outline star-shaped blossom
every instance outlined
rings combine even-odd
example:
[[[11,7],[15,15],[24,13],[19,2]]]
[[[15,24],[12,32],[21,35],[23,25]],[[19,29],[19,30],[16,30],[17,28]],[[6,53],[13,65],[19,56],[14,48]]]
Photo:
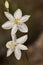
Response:
[[[7,42],[6,46],[8,49],[7,53],[7,57],[10,56],[14,51],[15,56],[17,60],[20,60],[21,56],[21,50],[27,50],[28,48],[24,45],[22,44],[25,43],[28,37],[26,36],[28,35],[25,35],[17,39],[16,38],[15,40],[13,36],[12,41]]]
[[[2,28],[8,30],[8,29],[12,29],[11,32],[11,34],[15,34],[19,28],[19,32],[20,31],[24,33],[27,33],[28,32],[28,28],[26,24],[23,22],[25,22],[29,19],[30,15],[26,15],[22,16],[22,12],[21,9],[17,9],[14,14],[14,16],[11,16],[13,15],[8,12],[4,12],[5,16],[10,20],[6,22],[2,25]]]

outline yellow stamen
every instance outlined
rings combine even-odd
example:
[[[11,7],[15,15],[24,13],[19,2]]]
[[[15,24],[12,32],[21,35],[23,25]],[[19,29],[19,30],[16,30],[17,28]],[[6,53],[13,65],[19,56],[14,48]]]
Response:
[[[12,47],[17,45],[16,44],[12,42],[10,42],[9,41],[8,46]]]
[[[14,21],[17,25],[19,23],[19,19],[14,19]]]
[[[11,46],[15,46],[14,45],[13,43],[11,43],[7,45]]]

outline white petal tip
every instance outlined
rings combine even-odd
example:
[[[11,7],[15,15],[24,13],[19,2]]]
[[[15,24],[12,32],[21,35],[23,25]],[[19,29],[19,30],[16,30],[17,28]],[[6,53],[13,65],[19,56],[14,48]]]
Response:
[[[27,40],[28,39],[28,35],[24,35],[24,38]]]
[[[27,30],[23,33],[27,33],[28,32],[28,28]]]
[[[9,57],[8,53],[6,57]]]
[[[28,48],[24,49],[27,50],[28,50]]]
[[[0,26],[3,28],[4,28],[4,25]]]
[[[16,10],[21,10],[19,8]]]
[[[7,12],[4,12],[5,15]]]
[[[4,12],[5,17],[7,13],[8,12]]]
[[[31,15],[25,15],[29,18],[30,18]]]
[[[28,33],[28,28],[24,31],[22,32],[24,33]]]
[[[1,27],[4,29],[5,29],[4,23]]]
[[[25,35],[25,38],[28,38],[28,35]]]
[[[10,55],[7,51],[7,56],[5,57],[9,57]]]
[[[5,10],[4,14],[6,15],[10,12],[6,12]]]
[[[15,59],[20,60],[22,58],[17,58]]]
[[[27,26],[26,33],[28,32],[28,28]]]
[[[23,49],[26,50],[28,50],[28,48]]]
[[[31,15],[27,15],[27,21],[29,19]]]
[[[24,50],[28,50],[27,46],[24,46]]]
[[[28,15],[29,19],[31,15]]]
[[[27,46],[23,45],[22,45],[18,47],[22,50],[28,50]]]

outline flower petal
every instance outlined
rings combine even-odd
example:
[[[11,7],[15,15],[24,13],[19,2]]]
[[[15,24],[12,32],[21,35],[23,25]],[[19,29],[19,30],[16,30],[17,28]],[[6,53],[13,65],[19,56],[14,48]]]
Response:
[[[21,56],[21,52],[16,46],[14,53],[17,60],[20,60]]]
[[[14,24],[14,26],[11,31],[11,37],[13,35],[14,36],[17,31],[17,29],[18,29],[16,24]]]
[[[8,30],[6,29],[11,29],[13,27],[14,23],[12,22],[7,21],[7,22],[2,25],[2,28]]]
[[[28,49],[25,45],[19,44],[18,46],[20,50],[28,50]]]
[[[14,19],[14,17],[12,16],[13,15],[8,12],[4,12],[5,16],[11,21],[15,20]]]
[[[12,49],[8,49],[7,53],[7,57],[11,55],[13,52],[13,50]]]
[[[14,17],[20,19],[22,16],[22,11],[19,9],[17,9],[14,14]]]
[[[20,21],[22,22],[26,22],[30,17],[30,15],[26,15],[22,17]]]
[[[28,37],[29,36],[25,35],[21,37],[16,40],[17,43],[21,44],[25,42],[26,42],[26,41]]]
[[[26,24],[22,23],[20,25],[19,23],[19,27],[18,25],[20,31],[24,33],[27,33],[28,32],[28,28]]]

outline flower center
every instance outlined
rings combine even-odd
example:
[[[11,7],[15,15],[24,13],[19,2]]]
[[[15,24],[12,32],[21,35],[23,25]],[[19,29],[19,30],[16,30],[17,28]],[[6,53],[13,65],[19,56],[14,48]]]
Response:
[[[18,18],[16,19],[15,17],[14,22],[14,23],[18,24],[20,20]]]
[[[12,42],[11,41],[8,45],[11,47],[16,46],[16,44]]]

